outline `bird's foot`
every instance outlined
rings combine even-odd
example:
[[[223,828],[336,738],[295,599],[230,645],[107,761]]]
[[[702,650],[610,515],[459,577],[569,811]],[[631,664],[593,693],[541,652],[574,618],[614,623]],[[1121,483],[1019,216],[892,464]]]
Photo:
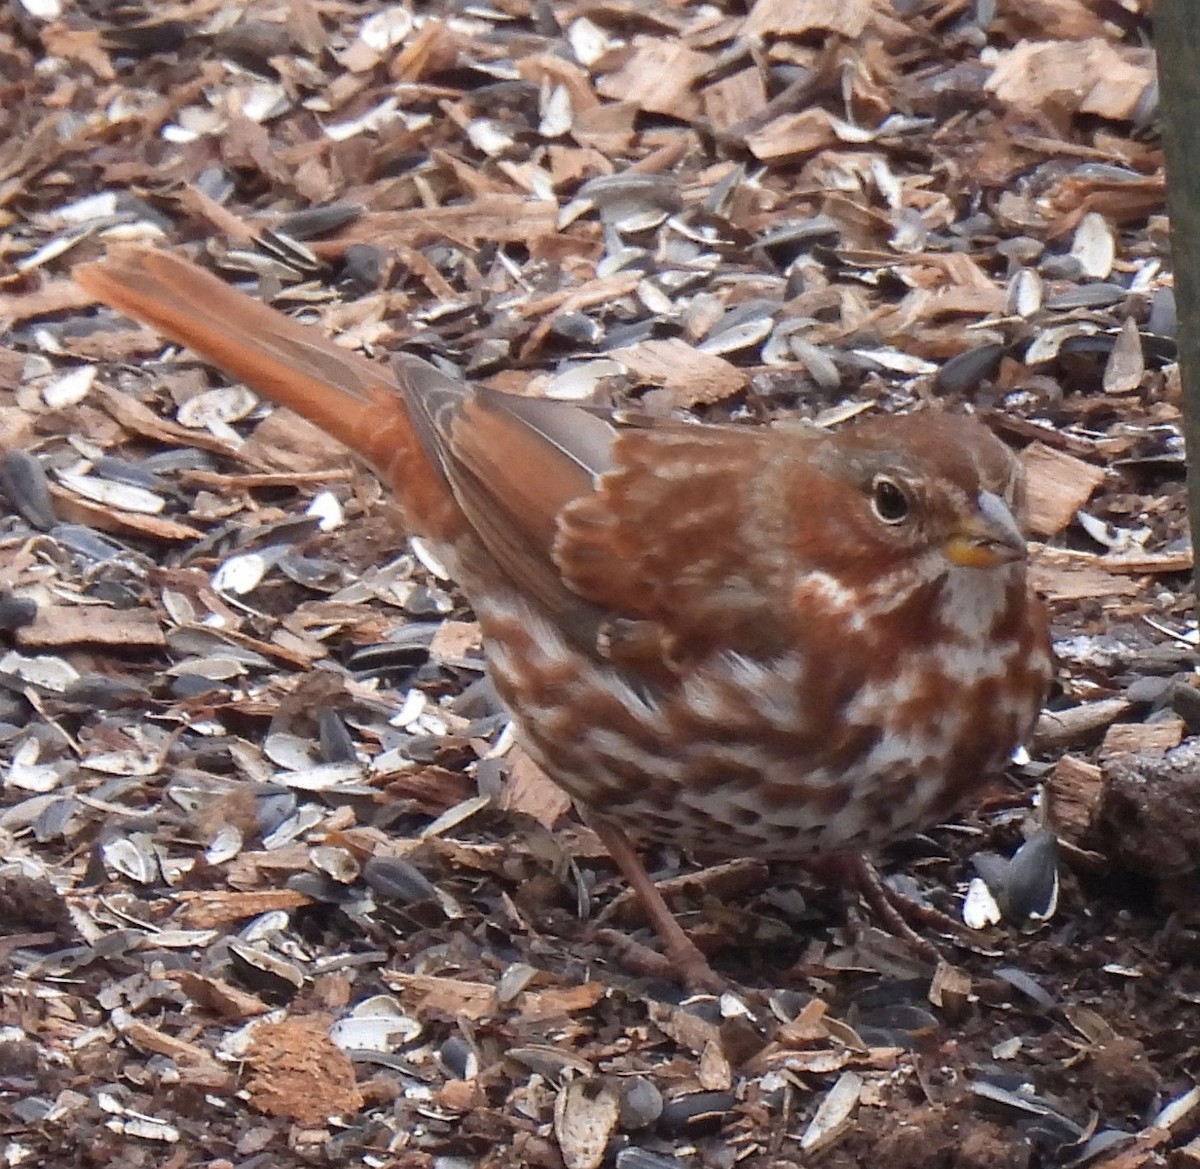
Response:
[[[922,958],[937,963],[943,956],[937,946],[916,930],[923,928],[962,938],[966,931],[961,922],[938,910],[918,902],[888,885],[870,859],[864,855],[847,855],[835,857],[823,857],[807,866],[823,880],[852,887],[860,894],[878,923]]]
[[[703,952],[680,930],[683,943],[672,946],[664,939],[665,953],[650,948],[635,940],[625,933],[614,929],[597,930],[597,939],[612,950],[621,965],[637,975],[675,983],[690,991],[719,994],[734,986],[732,980],[722,977],[712,968]]]

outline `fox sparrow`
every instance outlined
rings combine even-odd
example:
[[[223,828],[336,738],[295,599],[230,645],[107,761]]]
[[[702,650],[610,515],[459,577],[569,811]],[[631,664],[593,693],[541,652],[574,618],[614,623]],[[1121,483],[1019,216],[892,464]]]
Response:
[[[368,460],[397,493],[412,529],[436,541],[477,612],[495,685],[517,722],[524,746],[550,777],[580,803],[637,891],[682,973],[702,981],[708,967],[664,904],[624,833],[715,855],[791,860],[867,851],[942,819],[1001,769],[1035,722],[1051,673],[1046,617],[1026,580],[1019,465],[1008,449],[975,419],[934,412],[863,420],[832,433],[788,423],[757,428],[629,418],[560,401],[514,396],[463,384],[414,357],[398,357],[389,372],[166,252],[127,247],[74,271],[86,291],[192,349],[277,402],[293,408]]]

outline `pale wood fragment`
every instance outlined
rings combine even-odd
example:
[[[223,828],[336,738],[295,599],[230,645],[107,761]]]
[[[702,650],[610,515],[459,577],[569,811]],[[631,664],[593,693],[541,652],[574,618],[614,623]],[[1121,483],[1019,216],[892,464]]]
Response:
[[[1177,746],[1182,741],[1186,726],[1181,718],[1173,717],[1158,721],[1142,723],[1118,723],[1111,726],[1106,733],[1101,748],[1101,756],[1106,759],[1118,755],[1165,751]]]
[[[1040,748],[1069,745],[1087,738],[1116,720],[1130,709],[1131,704],[1124,698],[1111,698],[1083,704],[1060,711],[1045,711],[1039,718],[1035,729],[1034,740]]]
[[[834,128],[832,116],[821,108],[812,108],[799,113],[783,115],[750,134],[746,139],[746,145],[760,161],[772,161],[791,156],[811,153],[834,144],[838,141]]]
[[[158,616],[152,611],[141,609],[111,609],[89,605],[49,605],[40,607],[33,622],[18,629],[15,635],[18,644],[26,648],[47,648],[75,645],[95,645],[158,648],[167,644]]]
[[[1026,501],[1030,531],[1039,536],[1056,535],[1071,523],[1077,511],[1084,506],[1092,493],[1105,479],[1105,471],[1072,455],[1036,441],[1025,449],[1020,456],[1026,479]]]
[[[850,38],[858,37],[863,33],[875,7],[871,0],[757,0],[742,27],[742,35],[796,36],[816,30],[831,32]]]
[[[1147,50],[1128,49],[1098,38],[1074,42],[1023,41],[1011,49],[998,54],[996,65],[985,86],[1000,100],[1023,109],[1040,109],[1051,103],[1064,109],[1115,119],[1129,118],[1145,90],[1154,78],[1153,55]]]
[[[768,99],[761,71],[756,68],[746,68],[705,87],[702,98],[704,113],[716,131],[724,131],[762,110]]]
[[[638,36],[634,38],[634,52],[621,69],[600,79],[596,85],[596,91],[603,96],[630,103],[644,110],[687,120],[699,113],[699,100],[693,86],[710,69],[711,61],[707,55],[693,51],[681,43],[648,36]]]
[[[624,364],[639,382],[662,386],[670,394],[673,405],[690,406],[724,400],[747,384],[748,372],[721,357],[696,350],[678,338],[642,342],[632,347],[612,351],[611,356]]]
[[[1101,768],[1078,757],[1067,754],[1058,759],[1047,783],[1049,826],[1059,837],[1076,843],[1090,830],[1099,811],[1104,791],[1103,773]]]

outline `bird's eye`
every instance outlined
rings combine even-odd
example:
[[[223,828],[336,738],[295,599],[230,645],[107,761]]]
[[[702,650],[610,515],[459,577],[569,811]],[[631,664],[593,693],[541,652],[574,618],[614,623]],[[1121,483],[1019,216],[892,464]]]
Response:
[[[893,480],[883,476],[879,476],[873,481],[871,503],[873,512],[881,522],[891,525],[901,524],[908,516],[910,509],[910,501],[906,491]]]

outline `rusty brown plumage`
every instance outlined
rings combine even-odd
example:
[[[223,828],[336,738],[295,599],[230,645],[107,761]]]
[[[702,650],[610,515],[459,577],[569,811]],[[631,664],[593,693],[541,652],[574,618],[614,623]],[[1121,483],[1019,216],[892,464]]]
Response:
[[[936,413],[870,419],[832,434],[790,424],[754,428],[627,420],[562,402],[516,397],[460,383],[414,357],[397,358],[389,372],[165,252],[127,247],[76,270],[76,280],[96,298],[152,325],[267,396],[303,414],[370,462],[395,492],[414,532],[435,539],[477,610],[492,675],[534,760],[587,809],[642,897],[674,958],[698,976],[707,968],[654,893],[623,833],[721,855],[795,860],[871,849],[944,817],[999,771],[1033,726],[1051,671],[1045,614],[1026,581],[1017,461],[998,439],[973,419]]]

